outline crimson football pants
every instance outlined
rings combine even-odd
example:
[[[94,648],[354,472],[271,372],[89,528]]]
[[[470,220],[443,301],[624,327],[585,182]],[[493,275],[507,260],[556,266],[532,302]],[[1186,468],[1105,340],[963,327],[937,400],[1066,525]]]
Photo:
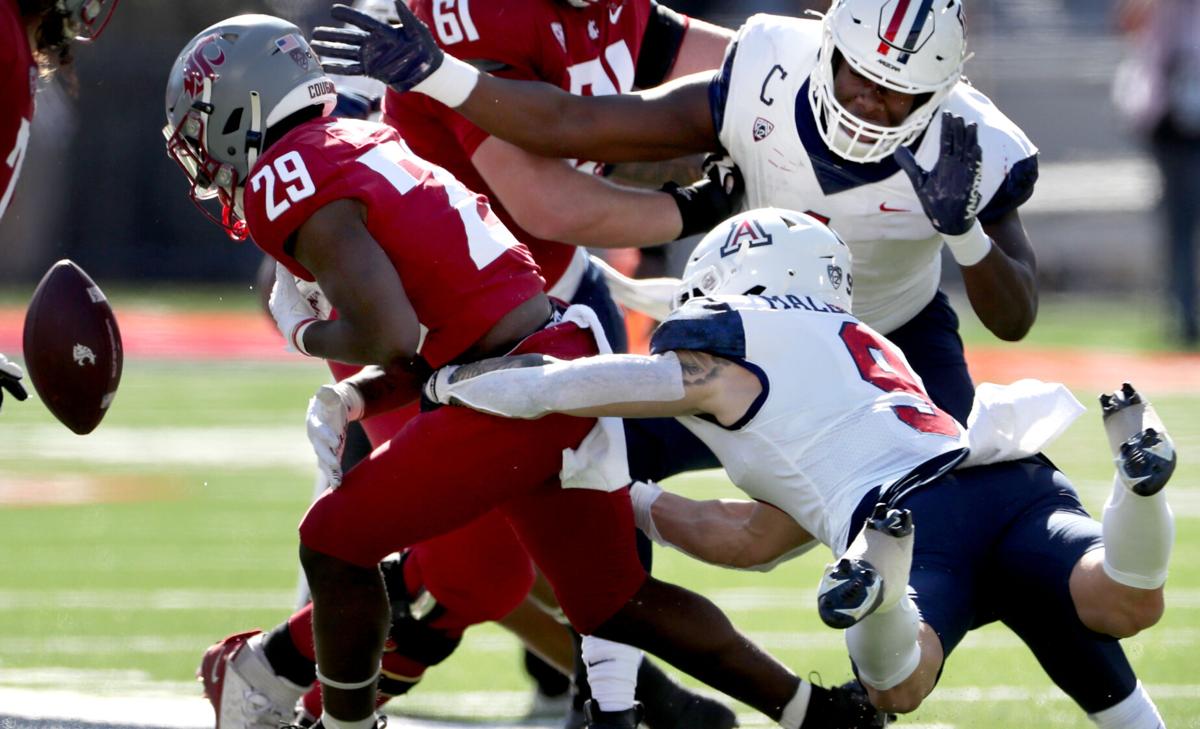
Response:
[[[466,525],[497,508],[506,516],[523,545],[550,582],[568,619],[580,633],[590,633],[616,613],[640,587],[647,577],[636,556],[632,514],[627,489],[609,493],[585,489],[562,489],[558,479],[564,449],[577,447],[595,424],[595,420],[554,414],[537,420],[508,420],[456,407],[444,407],[417,415],[388,442],[347,473],[340,488],[326,492],[310,508],[300,526],[301,541],[307,548],[363,567],[372,566],[387,555]],[[592,334],[571,324],[559,324],[530,335],[512,353],[541,353],[568,360],[597,353]]]

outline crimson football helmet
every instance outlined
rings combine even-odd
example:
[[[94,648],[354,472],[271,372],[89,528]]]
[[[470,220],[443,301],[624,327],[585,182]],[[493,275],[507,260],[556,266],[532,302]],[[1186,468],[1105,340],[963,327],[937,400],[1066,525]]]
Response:
[[[740,213],[718,225],[699,242],[688,260],[674,301],[676,308],[694,297],[748,294],[770,296],[803,295],[810,296],[849,311],[852,300],[851,254],[845,243],[828,227],[811,215],[777,208],[764,208]]]
[[[941,102],[960,78],[966,57],[965,19],[961,0],[946,0],[933,3],[902,0],[836,0],[823,19],[822,43],[809,86],[809,100],[819,129],[827,146],[841,157],[856,162],[874,162],[890,156],[898,146],[911,143],[926,128]],[[869,123],[856,117],[837,101],[834,92],[834,59],[837,54],[858,73],[882,87],[919,97],[903,123],[893,127]]]
[[[119,0],[57,0],[56,9],[67,18],[66,27],[68,33],[74,36],[76,40],[86,42],[99,37],[110,20]]]
[[[263,148],[267,129],[293,114],[314,106],[322,117],[332,112],[337,98],[336,89],[296,25],[268,15],[242,15],[216,23],[195,36],[178,56],[169,75],[165,99],[167,123],[163,129],[168,154],[181,166],[191,183],[190,196],[208,217],[221,225],[236,240],[246,236],[242,207],[243,185]],[[219,200],[222,212],[219,219],[199,202],[214,198]]]

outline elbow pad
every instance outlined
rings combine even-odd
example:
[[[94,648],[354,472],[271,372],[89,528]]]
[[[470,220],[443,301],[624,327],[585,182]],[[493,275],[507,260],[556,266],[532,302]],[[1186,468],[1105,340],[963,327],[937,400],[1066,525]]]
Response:
[[[464,406],[483,412],[504,417],[532,419],[554,412],[566,412],[619,403],[676,401],[684,397],[682,369],[675,353],[669,352],[662,355],[600,355],[573,360],[562,360],[538,354],[496,358],[466,365],[442,367],[425,385],[425,396],[433,402]]]

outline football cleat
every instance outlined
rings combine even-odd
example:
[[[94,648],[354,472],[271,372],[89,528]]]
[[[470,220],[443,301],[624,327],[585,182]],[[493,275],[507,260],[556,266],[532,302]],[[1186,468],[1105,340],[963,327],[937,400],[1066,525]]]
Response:
[[[295,723],[291,723],[278,725],[275,729],[324,729],[324,725],[320,719],[313,721],[309,715],[308,723],[304,723],[303,718],[298,718]],[[374,729],[386,729],[388,722],[387,715],[377,714],[375,718]]]
[[[909,571],[911,566],[914,527],[911,512],[906,509],[890,509],[885,503],[878,503],[857,537],[838,561],[828,566],[818,589],[818,610],[823,622],[836,629],[847,629],[875,611],[889,609],[897,604],[906,592]]]
[[[641,703],[635,702],[632,708],[621,711],[606,712],[601,710],[597,701],[590,698],[584,705],[584,712],[587,729],[637,729],[641,721],[643,710]]]
[[[1149,496],[1161,490],[1169,480],[1177,464],[1177,455],[1172,442],[1154,408],[1128,383],[1124,383],[1120,391],[1100,396],[1103,421],[1119,477],[1130,490],[1141,496]]]
[[[885,727],[898,720],[896,715],[878,709],[871,703],[864,685],[858,679],[853,679],[831,690],[834,694],[834,701],[841,701],[853,711],[859,711],[863,717],[863,726],[872,729]]]
[[[262,652],[260,630],[254,630],[230,636],[210,647],[204,655],[196,675],[203,685],[204,694],[213,706],[216,716],[216,729],[277,729],[281,726],[291,724],[296,712],[296,703],[304,689],[275,674]]]
[[[844,558],[827,567],[820,583],[818,594],[818,612],[823,622],[833,629],[847,629],[877,610],[883,599],[883,580],[871,564],[865,560]]]

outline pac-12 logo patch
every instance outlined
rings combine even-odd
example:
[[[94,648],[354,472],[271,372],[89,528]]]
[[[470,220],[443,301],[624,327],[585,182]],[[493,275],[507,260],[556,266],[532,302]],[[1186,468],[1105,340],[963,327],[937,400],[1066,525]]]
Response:
[[[720,251],[722,258],[738,252],[745,242],[748,248],[772,244],[772,236],[765,231],[758,222],[751,219],[744,219],[733,225]]]
[[[752,135],[755,142],[761,141],[769,135],[773,131],[774,127],[773,123],[761,117],[757,117],[754,122],[752,131]]]
[[[840,288],[843,278],[843,270],[841,267],[831,263],[827,265],[827,272],[831,286],[836,289]]]

